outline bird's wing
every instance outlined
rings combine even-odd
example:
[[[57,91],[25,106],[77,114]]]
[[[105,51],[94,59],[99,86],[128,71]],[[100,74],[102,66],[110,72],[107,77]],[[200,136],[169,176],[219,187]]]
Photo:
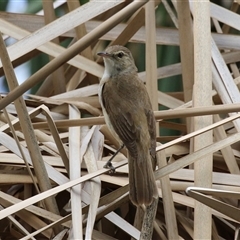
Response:
[[[105,109],[107,113],[113,127],[115,131],[119,137],[128,149],[129,151],[132,156],[136,156],[137,152],[136,142],[139,138],[140,133],[136,126],[134,123],[133,111],[133,107],[130,102],[125,100],[126,99],[120,99],[116,92],[112,87],[110,82],[106,82],[103,87],[102,90],[102,102]]]
[[[156,152],[156,126],[155,117],[153,112],[152,109],[145,109],[145,113],[147,118],[148,125],[148,129],[150,137],[150,142],[151,140],[150,147],[150,153],[153,158],[155,158]]]

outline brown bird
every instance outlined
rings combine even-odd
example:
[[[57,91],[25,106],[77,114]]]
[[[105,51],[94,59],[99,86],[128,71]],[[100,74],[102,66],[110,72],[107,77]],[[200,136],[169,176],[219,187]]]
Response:
[[[99,97],[106,123],[115,137],[119,140],[120,143],[125,145],[128,150],[129,173],[130,199],[135,205],[139,205],[144,204],[149,206],[152,202],[153,198],[158,196],[156,184],[153,171],[153,165],[156,161],[156,129],[155,120],[150,100],[146,89],[143,83],[138,76],[136,67],[131,52],[125,47],[116,45],[108,47],[105,52],[99,52],[98,55],[103,57],[105,66],[104,74],[100,82]]]

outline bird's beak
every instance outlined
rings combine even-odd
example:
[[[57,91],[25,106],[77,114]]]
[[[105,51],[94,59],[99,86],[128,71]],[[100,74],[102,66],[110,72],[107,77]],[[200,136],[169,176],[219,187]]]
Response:
[[[107,58],[112,56],[108,53],[106,52],[98,52],[97,55],[104,57],[108,57]]]

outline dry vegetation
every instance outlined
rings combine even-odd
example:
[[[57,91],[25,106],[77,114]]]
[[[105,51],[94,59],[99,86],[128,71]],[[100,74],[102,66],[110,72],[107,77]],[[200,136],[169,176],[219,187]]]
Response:
[[[154,227],[153,239],[239,239],[240,212],[238,208],[240,195],[239,145],[240,137],[240,114],[236,113],[240,107],[239,83],[240,39],[238,32],[240,28],[239,1],[232,2],[229,10],[207,1],[192,1],[191,5],[186,1],[139,1],[112,0],[108,1],[91,1],[81,6],[78,1],[61,1],[54,6],[51,1],[43,1],[44,15],[23,15],[4,12],[0,13],[0,30],[3,34],[0,40],[0,73],[6,77],[10,92],[0,97],[0,239],[139,239],[142,208],[136,209],[128,199],[128,169],[125,149],[113,160],[118,172],[111,177],[103,166],[118,147],[118,143],[110,134],[104,123],[97,95],[99,79],[103,73],[102,60],[96,56],[96,52],[105,48],[107,44],[145,44],[146,54],[146,71],[139,73],[150,94],[159,128],[163,127],[177,130],[181,133],[177,136],[159,136],[157,149],[159,158],[155,174],[159,189],[159,202]],[[13,66],[17,66],[35,57],[42,51],[49,56],[49,63],[31,76],[23,84],[18,85]],[[163,67],[156,68],[156,45],[173,45],[180,46],[181,62]],[[183,84],[183,91],[173,94],[157,90],[157,79],[182,74]],[[155,28],[155,8],[163,4],[176,28]],[[39,82],[43,83],[35,95],[21,96]],[[63,8],[66,14],[56,19],[53,8]],[[4,42],[9,36],[17,40],[14,44],[6,48]],[[181,118],[181,124],[165,121],[173,118]],[[61,47],[60,42],[69,39],[67,48]],[[170,110],[158,111],[159,106],[167,106]]]

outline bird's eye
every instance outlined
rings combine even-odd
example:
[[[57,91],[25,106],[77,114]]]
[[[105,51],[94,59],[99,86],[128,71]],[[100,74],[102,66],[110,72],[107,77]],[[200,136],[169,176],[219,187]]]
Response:
[[[120,52],[117,54],[118,58],[122,58],[124,55],[124,53],[122,52]]]

